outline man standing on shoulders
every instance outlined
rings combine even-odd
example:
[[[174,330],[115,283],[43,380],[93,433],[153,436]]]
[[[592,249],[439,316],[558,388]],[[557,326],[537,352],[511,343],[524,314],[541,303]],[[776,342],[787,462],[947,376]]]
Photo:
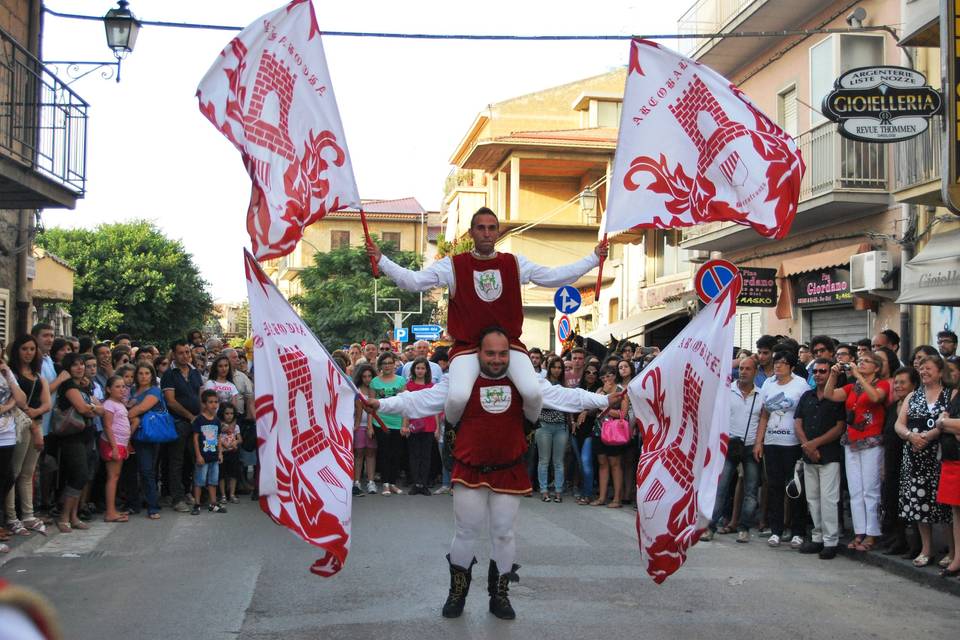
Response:
[[[185,501],[185,493],[183,479],[184,458],[187,447],[191,444],[193,428],[192,423],[201,410],[200,393],[204,383],[202,376],[191,363],[194,354],[186,340],[181,339],[173,342],[171,346],[174,362],[164,374],[161,380],[161,387],[168,410],[174,417],[178,435],[178,440],[166,444],[169,476],[169,489],[173,507],[177,512],[186,513],[191,510]]]
[[[808,391],[800,398],[795,414],[795,433],[801,444],[804,472],[805,493],[813,523],[812,540],[804,542],[800,547],[800,553],[808,554],[819,553],[820,559],[833,559],[836,555],[839,536],[838,506],[840,495],[842,449],[839,441],[845,429],[845,413],[843,404],[825,398],[824,391],[831,369],[832,362],[824,358],[816,358],[813,363],[812,372],[815,388]]]
[[[700,539],[708,542],[714,538],[729,495],[736,485],[734,478],[738,465],[743,465],[743,499],[739,518],[737,543],[746,543],[750,541],[750,528],[755,525],[760,477],[760,465],[753,455],[762,407],[759,397],[759,391],[754,384],[758,365],[754,355],[740,360],[738,379],[731,384],[729,438],[725,463],[720,477],[713,516],[708,529]]]

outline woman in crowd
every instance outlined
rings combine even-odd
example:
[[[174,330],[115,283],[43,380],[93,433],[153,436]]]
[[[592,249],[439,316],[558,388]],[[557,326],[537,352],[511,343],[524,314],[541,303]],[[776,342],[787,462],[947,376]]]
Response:
[[[949,391],[943,387],[941,379],[943,363],[939,357],[928,356],[920,360],[919,372],[921,386],[909,395],[903,403],[895,427],[897,435],[904,441],[899,497],[900,517],[909,523],[917,523],[921,541],[920,553],[912,560],[916,567],[928,566],[932,557],[932,524],[949,522],[950,509],[936,500],[940,472],[938,439],[942,430],[937,425],[937,419],[950,405]]]
[[[878,347],[873,353],[877,358],[881,368],[877,375],[878,379],[891,381],[893,375],[902,365],[896,353],[891,349],[887,347]],[[889,403],[889,394],[888,396],[888,405]]]
[[[126,406],[127,387],[122,377],[115,375],[108,378],[106,391],[107,397],[103,403],[103,431],[98,441],[99,454],[106,466],[105,509],[104,522],[113,523],[127,522],[128,516],[116,510],[116,502],[117,486],[122,465],[128,456],[127,448],[131,434],[131,427]]]
[[[35,516],[33,505],[33,479],[40,454],[43,449],[42,416],[52,408],[48,382],[41,376],[41,358],[36,339],[28,333],[14,341],[9,348],[9,364],[26,399],[24,412],[32,423],[27,430],[18,434],[18,446],[14,453],[13,470],[16,485],[6,494],[5,503],[7,525],[12,533],[22,535],[34,531],[45,533],[45,526],[42,520]],[[17,498],[20,502],[21,517],[17,519],[16,506]]]
[[[636,495],[636,485],[635,476],[640,448],[639,447],[638,432],[633,408],[627,399],[627,419],[630,426],[631,440],[624,450],[622,463],[624,494],[624,501],[628,503],[634,503]],[[621,380],[621,385],[625,390],[629,385],[635,374],[632,360],[627,357],[623,352],[624,358],[617,365]],[[629,342],[631,358],[634,351]]]
[[[59,412],[61,417],[73,410],[81,417],[85,425],[83,429],[77,433],[57,436],[60,449],[60,475],[65,485],[63,492],[63,506],[56,525],[62,534],[90,528],[79,517],[78,511],[81,494],[88,483],[90,474],[88,451],[96,436],[96,430],[93,424],[93,417],[102,415],[103,409],[90,394],[88,383],[85,378],[85,362],[80,354],[67,353],[63,358],[62,367],[69,377],[63,381],[58,390],[55,411]],[[61,421],[56,414],[51,422],[57,423]],[[56,434],[56,423],[50,429]]]
[[[552,501],[558,503],[562,502],[562,495],[564,488],[564,460],[568,439],[568,428],[567,415],[559,411],[543,408],[537,423],[535,438],[538,456],[537,475],[542,502],[550,502],[549,485],[549,469],[552,458],[553,468],[553,482],[554,490]],[[559,357],[549,357],[546,364],[546,382],[555,385],[563,385],[564,375],[564,363]]]
[[[943,372],[943,381],[944,385],[952,389],[956,389],[960,388],[960,356],[954,356],[956,355],[945,358],[945,366]]]
[[[17,422],[14,411],[17,407],[22,411],[27,405],[26,396],[21,389],[13,372],[4,361],[3,354],[0,352],[0,496],[5,496],[14,487],[16,475],[14,471],[14,455],[17,443]],[[9,552],[9,547],[2,542],[9,537],[9,533],[0,528],[0,553]]]
[[[170,359],[169,355],[160,355],[155,359],[153,363],[153,367],[156,372],[157,377],[158,381],[168,369],[170,365]]]
[[[810,388],[805,379],[792,373],[798,362],[796,351],[779,349],[772,354],[774,376],[765,381],[760,391],[761,413],[757,436],[753,450],[755,459],[763,463],[767,478],[767,522],[772,532],[767,542],[770,547],[779,547],[785,530],[784,504],[787,482],[792,478],[801,455],[801,448],[794,429],[794,416],[800,397]],[[791,547],[799,548],[803,542],[805,515],[805,501],[799,493],[796,497],[790,495],[791,531]]]
[[[403,419],[401,415],[381,413],[380,417],[387,428],[386,433],[381,429],[376,430],[377,445],[381,455],[381,465],[382,495],[400,494],[404,492],[396,485],[402,463],[403,451],[401,431]],[[382,352],[376,361],[380,374],[371,381],[371,388],[378,399],[392,397],[405,390],[406,382],[402,376],[396,375],[396,356],[391,352]]]
[[[923,358],[930,357],[939,357],[939,353],[935,346],[928,345],[920,345],[914,349],[909,364],[919,370],[920,363]]]
[[[411,495],[431,495],[428,488],[430,477],[431,455],[437,435],[439,415],[422,418],[408,419],[403,417],[401,427],[401,435],[408,438],[408,459],[411,482],[413,486],[410,490]],[[428,360],[424,357],[417,357],[413,361],[410,371],[411,378],[406,384],[406,391],[415,391],[432,387],[431,371]]]
[[[241,397],[238,389],[233,381],[234,374],[232,365],[229,358],[223,354],[215,358],[211,365],[209,378],[203,387],[204,390],[209,389],[214,390],[217,394],[220,404],[232,404],[235,408],[239,408]]]
[[[131,351],[129,347],[119,346],[113,349],[111,353],[111,363],[115,373],[117,368],[130,363],[131,359]]]
[[[608,445],[603,443],[601,438],[602,426],[602,421],[597,418],[593,433],[594,447],[596,451],[599,471],[599,492],[597,498],[590,503],[591,506],[601,506],[605,504],[609,508],[621,508],[623,478],[621,463],[623,452],[628,445]],[[603,387],[597,392],[605,395],[622,391],[620,375],[617,368],[610,366],[606,366],[599,371]],[[610,409],[603,419],[626,419],[628,410],[628,400],[625,394],[620,409]],[[614,495],[610,502],[606,504],[606,498],[609,480],[608,476],[612,476],[612,480]]]
[[[73,352],[72,344],[64,338],[56,338],[53,342],[50,353],[51,357],[53,360],[57,373],[61,373],[63,369],[62,361],[66,354]]]
[[[354,478],[353,495],[363,495],[363,488],[361,482],[362,474],[365,468],[367,481],[365,489],[367,494],[375,494],[377,490],[375,479],[377,451],[377,441],[375,437],[373,425],[359,397],[355,401],[354,428]],[[360,394],[367,398],[372,398],[376,397],[371,385],[376,373],[371,365],[361,361],[354,368],[353,381]]]
[[[139,425],[147,413],[153,411],[166,412],[166,407],[157,380],[156,372],[150,364],[141,362],[136,368],[134,375],[135,385],[131,398],[133,405],[128,411],[128,417]],[[136,457],[143,491],[147,504],[147,518],[154,520],[160,519],[157,486],[156,467],[161,444],[138,441],[136,445],[137,453]]]
[[[879,377],[887,357],[879,351],[859,356],[856,367],[851,367],[847,373],[855,381],[838,389],[834,388],[838,376],[845,371],[840,363],[833,366],[824,391],[824,396],[832,401],[845,403],[847,428],[844,440],[846,474],[855,536],[848,548],[860,551],[870,551],[876,543],[876,537],[881,534],[879,513],[882,481],[882,466],[884,454],[882,437],[887,401],[890,394],[890,381]]]
[[[960,393],[954,388],[951,393],[951,400],[946,412],[940,414],[936,425],[941,431],[941,444],[942,458],[937,499],[938,503],[949,506],[951,510],[952,526],[953,553],[949,556],[949,562],[941,562],[942,568],[939,575],[945,578],[960,575],[960,523]]]
[[[901,368],[895,371],[891,387],[892,404],[886,410],[883,432],[884,458],[883,471],[883,480],[881,494],[883,516],[881,528],[887,535],[887,548],[884,555],[902,555],[908,551],[905,524],[898,516],[899,512],[898,504],[901,469],[903,457],[903,444],[896,433],[895,427],[897,419],[906,397],[920,385],[920,378],[915,368],[911,366]]]
[[[573,421],[572,432],[573,436],[572,443],[577,460],[580,474],[580,490],[577,505],[589,505],[593,499],[594,481],[593,426],[598,415],[598,411],[580,412]],[[598,391],[602,386],[599,377],[600,365],[591,363],[585,366],[579,385],[580,388],[592,392]]]

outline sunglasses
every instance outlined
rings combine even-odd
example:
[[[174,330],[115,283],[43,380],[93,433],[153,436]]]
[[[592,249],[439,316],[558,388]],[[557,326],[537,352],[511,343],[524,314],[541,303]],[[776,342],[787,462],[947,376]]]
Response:
[[[814,375],[828,375],[829,373],[829,369],[814,369],[813,372]]]
[[[589,370],[585,371],[586,375],[597,375],[597,371]]]
[[[822,348],[816,348],[812,350],[813,355],[814,354],[818,354],[826,352],[826,349]]]

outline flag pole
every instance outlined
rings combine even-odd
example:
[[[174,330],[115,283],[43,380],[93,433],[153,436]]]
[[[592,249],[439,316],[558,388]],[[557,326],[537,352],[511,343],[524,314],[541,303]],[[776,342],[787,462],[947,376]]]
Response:
[[[599,301],[599,298],[602,280],[603,269],[606,258],[605,254],[599,257],[598,273],[595,288],[595,301]],[[607,248],[608,242],[607,235],[605,232],[600,244]]]
[[[365,238],[366,244],[368,247],[373,246],[373,242],[369,232],[368,226],[363,208],[361,207],[359,210],[362,227]],[[372,271],[374,278],[379,278],[379,269],[377,264],[371,255],[370,260]]]

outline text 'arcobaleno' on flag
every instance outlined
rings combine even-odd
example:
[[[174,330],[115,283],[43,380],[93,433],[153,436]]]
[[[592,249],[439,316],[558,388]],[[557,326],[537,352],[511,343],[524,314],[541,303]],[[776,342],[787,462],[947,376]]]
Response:
[[[804,165],[794,140],[765,115],[737,87],[711,69],[654,42],[636,39],[632,41],[618,140],[603,234],[639,227],[677,228],[715,221],[730,221],[750,226],[765,237],[784,238],[796,214]]]
[[[200,110],[239,150],[253,185],[247,217],[247,226],[256,259],[278,258],[293,251],[305,228],[330,212],[361,204],[318,28],[311,0],[293,0],[283,7],[256,20],[228,44],[202,80],[197,91]]]

